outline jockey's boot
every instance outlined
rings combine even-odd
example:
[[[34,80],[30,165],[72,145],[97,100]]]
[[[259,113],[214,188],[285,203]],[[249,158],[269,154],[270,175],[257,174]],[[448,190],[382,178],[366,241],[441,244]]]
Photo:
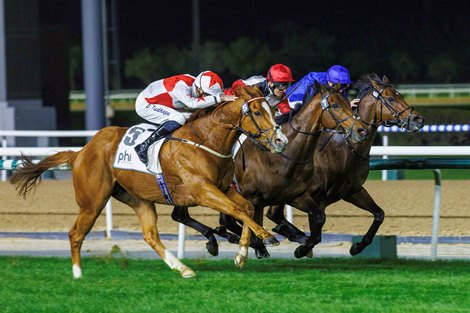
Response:
[[[174,121],[167,121],[160,125],[159,125],[157,129],[145,140],[140,144],[135,146],[134,150],[135,150],[139,158],[144,164],[148,164],[148,155],[147,153],[149,148],[152,144],[160,139],[165,137],[172,133],[173,131],[182,126],[182,125]]]

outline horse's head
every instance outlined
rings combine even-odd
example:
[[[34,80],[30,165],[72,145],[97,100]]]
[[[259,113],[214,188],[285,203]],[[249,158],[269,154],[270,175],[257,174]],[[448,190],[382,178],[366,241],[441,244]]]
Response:
[[[361,77],[354,85],[353,87],[358,90],[358,96],[361,100],[358,106],[358,113],[364,123],[377,127],[381,124],[388,126],[396,125],[409,132],[417,132],[424,126],[425,118],[417,112],[414,108],[409,106],[402,95],[390,84],[389,80],[385,75],[381,80],[375,72]]]
[[[234,90],[235,95],[240,97],[235,101],[239,108],[238,112],[241,116],[239,122],[238,129],[256,143],[261,144],[264,148],[268,148],[272,152],[280,152],[284,151],[288,142],[287,138],[282,132],[280,126],[277,125],[274,119],[274,110],[268,104],[265,98],[259,89],[248,86],[243,86]]]
[[[365,126],[360,120],[356,119],[353,113],[348,100],[344,96],[340,89],[340,83],[332,87],[323,85],[315,81],[315,94],[307,106],[312,103],[320,103],[322,111],[321,114],[321,123],[324,129],[336,129],[343,133],[357,143],[365,141],[368,135],[368,132]]]

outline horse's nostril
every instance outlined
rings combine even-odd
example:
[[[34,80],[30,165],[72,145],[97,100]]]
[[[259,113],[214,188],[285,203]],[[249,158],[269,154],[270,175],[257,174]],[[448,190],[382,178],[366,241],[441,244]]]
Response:
[[[368,134],[368,130],[364,128],[360,128],[358,131],[359,134],[363,136],[367,136]]]

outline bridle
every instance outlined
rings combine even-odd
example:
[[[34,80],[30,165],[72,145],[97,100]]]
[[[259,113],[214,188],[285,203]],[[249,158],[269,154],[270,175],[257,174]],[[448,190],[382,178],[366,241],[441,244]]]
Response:
[[[280,126],[276,125],[270,128],[264,129],[261,128],[255,119],[249,105],[252,102],[256,100],[267,99],[264,97],[255,97],[245,101],[242,105],[242,115],[241,115],[237,125],[233,125],[229,124],[221,123],[215,120],[215,115],[216,111],[226,103],[220,105],[213,111],[212,116],[212,121],[216,124],[222,125],[223,127],[232,129],[237,131],[243,134],[257,146],[263,150],[267,151],[271,150],[265,145],[270,145],[272,141],[272,138],[276,132],[276,131],[280,129]],[[249,131],[244,130],[241,126],[245,118],[249,118],[254,125],[257,130],[257,133],[253,133]],[[265,139],[262,139],[263,135],[267,133],[274,128],[274,131],[271,138],[266,137]]]
[[[404,129],[410,125],[410,121],[414,108],[409,106],[401,111],[397,111],[382,95],[384,91],[388,88],[392,88],[397,95],[400,94],[394,89],[392,85],[388,84],[384,86],[379,90],[375,89],[377,88],[372,87],[371,91],[371,95],[377,100],[381,102],[380,111],[380,119],[377,123],[376,121],[366,122],[365,120],[361,119],[364,124],[372,127],[377,128],[381,125],[388,126],[397,125],[401,128]],[[365,157],[355,150],[353,146],[348,137],[342,136],[345,142],[352,153],[364,160],[369,160],[371,156]],[[387,108],[392,115],[395,119],[395,121],[383,121],[383,107]],[[406,119],[401,119],[400,116],[409,110],[409,113]],[[332,136],[322,145],[321,150],[328,143]],[[357,118],[360,119],[359,115]],[[360,99],[362,100],[364,97]]]
[[[334,131],[325,127],[323,121],[323,114],[327,111],[335,122],[336,127],[340,129],[340,132],[345,132],[349,137],[354,124],[354,122],[351,127],[346,129],[342,124],[344,122],[352,118],[356,119],[354,115],[349,116],[342,119],[339,119],[336,115],[331,109],[330,103],[328,102],[328,98],[333,94],[330,92],[324,96],[322,91],[321,94],[321,98],[320,103],[322,108],[322,112],[320,118],[320,122],[322,126],[322,129],[316,131],[310,132],[305,132],[298,129],[292,124],[292,110],[291,110],[288,121],[290,126],[296,133],[308,135],[312,136],[322,132]],[[339,93],[339,91],[334,90],[333,93]]]
[[[316,131],[308,132],[303,131],[293,126],[292,119],[292,109],[289,115],[288,121],[291,128],[297,133],[306,135],[311,136],[316,135],[322,132],[341,133],[345,140],[352,135],[352,129],[357,119],[357,117],[353,114],[345,118],[341,119],[332,111],[328,98],[334,93],[340,93],[340,91],[334,90],[331,92],[330,90],[324,97],[323,91],[320,92],[321,98],[320,103],[322,108],[322,112],[320,118],[320,122],[322,126],[322,129]],[[323,115],[326,111],[331,116],[339,130],[332,130],[324,126],[323,119]],[[282,157],[292,162],[297,163],[310,163],[312,160],[302,161],[293,159],[283,153],[277,153]],[[352,124],[349,128],[346,128],[341,124],[349,119],[354,118],[354,122]]]
[[[396,125],[403,129],[409,128],[411,118],[413,114],[414,108],[409,106],[401,111],[397,111],[381,94],[388,88],[392,88],[394,90],[395,94],[399,95],[399,93],[394,89],[392,85],[386,84],[382,89],[378,90],[372,86],[371,94],[375,99],[381,102],[380,111],[380,120],[377,122],[373,121],[369,122],[362,120],[363,123],[367,125],[372,127],[377,128],[382,124],[387,127],[394,125]],[[383,107],[386,107],[395,119],[394,121],[383,121]],[[409,112],[407,117],[403,119],[400,116],[409,110]]]

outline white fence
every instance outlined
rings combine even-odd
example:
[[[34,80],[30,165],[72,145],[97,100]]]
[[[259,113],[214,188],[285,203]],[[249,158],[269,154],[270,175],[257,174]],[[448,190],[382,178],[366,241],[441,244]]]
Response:
[[[0,138],[2,138],[2,146],[0,149],[0,156],[5,160],[9,157],[15,157],[19,156],[23,153],[29,156],[45,156],[52,155],[60,151],[69,150],[79,151],[82,147],[7,147],[7,142],[6,137],[10,136],[15,137],[91,137],[98,131],[6,131],[0,130]],[[373,146],[370,152],[371,156],[381,156],[386,159],[389,156],[457,156],[470,157],[470,146],[406,146]],[[469,131],[469,125],[430,125],[421,131],[426,132]],[[179,240],[178,249],[178,258],[184,258],[184,245],[185,235],[184,226],[180,223],[178,235]],[[112,216],[111,199],[106,206],[106,231],[107,237],[111,237],[112,223]],[[436,231],[439,220],[439,210],[436,210],[436,202],[433,217],[433,238],[438,236]],[[378,131],[401,131],[397,128],[383,128]],[[292,222],[292,208],[288,208],[286,213]],[[2,169],[2,180],[6,181],[6,171]],[[433,251],[437,250],[437,239],[434,239],[436,246]]]

